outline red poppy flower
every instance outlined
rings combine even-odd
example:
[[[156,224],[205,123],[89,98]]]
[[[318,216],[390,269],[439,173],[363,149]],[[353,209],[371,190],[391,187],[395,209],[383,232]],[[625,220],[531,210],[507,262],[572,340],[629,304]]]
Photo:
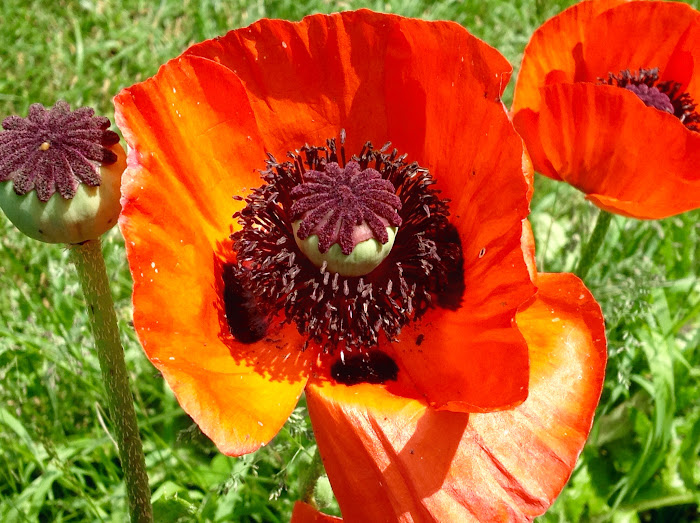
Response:
[[[131,148],[123,186],[123,212],[120,221],[134,282],[134,325],[147,355],[172,387],[181,405],[225,454],[238,455],[256,450],[278,433],[304,389],[320,450],[343,515],[351,521],[465,517],[482,519],[501,514],[525,520],[543,512],[562,488],[586,439],[601,389],[605,362],[605,341],[600,308],[573,275],[538,275],[538,295],[531,279],[533,241],[526,220],[531,186],[521,143],[499,100],[511,71],[505,59],[455,23],[421,21],[362,11],[327,16],[313,15],[298,23],[266,20],[195,46],[162,67],[155,77],[122,91],[115,100],[117,122]],[[313,222],[320,206],[329,224],[333,208],[349,214],[374,210],[365,222],[387,216],[399,224],[389,256],[366,275],[331,274],[324,261],[319,268],[298,249],[301,226],[293,220]],[[365,145],[392,142],[398,153]],[[310,508],[299,504],[296,518],[309,517]],[[322,225],[318,237],[333,233]],[[278,162],[291,150],[289,163]]]
[[[610,212],[643,219],[659,219],[700,207],[700,117],[697,106],[700,100],[700,13],[685,4],[669,2],[623,2],[619,0],[591,0],[575,5],[549,20],[536,31],[526,48],[514,95],[514,124],[526,143],[536,170],[549,177],[569,183],[584,192],[593,203]]]

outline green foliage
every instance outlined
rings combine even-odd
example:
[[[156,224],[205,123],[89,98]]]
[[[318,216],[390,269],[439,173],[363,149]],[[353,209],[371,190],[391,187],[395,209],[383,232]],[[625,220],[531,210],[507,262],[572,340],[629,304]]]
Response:
[[[643,222],[615,217],[596,265],[586,278],[606,314],[610,357],[604,391],[593,432],[568,486],[542,521],[693,521],[700,501],[700,287],[700,211],[657,222]],[[78,283],[62,248],[37,243],[18,234],[4,217],[0,217],[0,496],[0,522],[58,521],[125,522],[125,496],[109,419],[102,402],[103,392]],[[158,67],[193,43],[215,36],[264,16],[297,19],[309,13],[363,7],[426,18],[455,20],[503,52],[516,65],[529,36],[540,23],[569,4],[570,0],[401,1],[261,0],[159,0],[59,0],[52,2],[5,0],[0,5],[0,115],[25,114],[31,102],[50,104],[61,97],[74,105],[93,105],[102,114],[112,116],[111,98],[121,88],[154,74]],[[141,351],[131,326],[130,280],[120,233],[113,231],[105,239],[105,252],[134,390],[155,505],[160,522],[197,521],[287,521],[300,490],[299,479],[311,461],[314,444],[303,401],[286,426],[269,446],[250,456],[231,458],[221,455],[178,406],[171,392]],[[540,177],[532,206],[540,269],[550,271],[572,271],[578,258],[582,239],[589,236],[597,212],[572,188]],[[318,500],[338,513],[325,478],[315,487]],[[505,98],[512,96],[512,81]]]
[[[604,390],[591,436],[568,486],[542,521],[695,521],[700,500],[699,418],[700,414],[699,372],[700,282],[697,277],[700,266],[700,211],[694,211],[676,217],[649,223],[615,216],[596,264],[587,278],[590,288],[604,309],[609,347],[609,359]],[[582,195],[567,185],[540,178],[536,183],[532,217],[539,248],[539,266],[549,271],[571,271],[578,260],[582,238],[587,238],[592,229],[597,211],[584,200]]]

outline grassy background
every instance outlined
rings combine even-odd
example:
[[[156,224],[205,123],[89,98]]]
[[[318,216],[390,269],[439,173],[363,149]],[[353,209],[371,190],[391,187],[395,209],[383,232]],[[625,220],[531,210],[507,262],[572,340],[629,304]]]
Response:
[[[699,210],[656,223],[615,218],[599,261],[587,279],[605,311],[608,325],[610,362],[596,425],[569,484],[543,521],[694,521],[700,504],[700,241]],[[24,238],[0,215],[0,522],[87,521],[121,522],[126,521],[124,491],[90,335],[77,282],[63,247],[42,245]],[[3,0],[0,6],[0,117],[15,113],[25,115],[30,102],[52,105],[60,97],[75,106],[87,104],[112,117],[111,97],[120,89],[155,73],[159,65],[194,43],[264,17],[300,18],[307,13],[364,7],[424,18],[454,19],[494,46],[516,65],[533,29],[571,2],[567,0],[368,1],[290,0],[258,1],[90,0],[54,1]],[[314,449],[303,403],[271,445],[255,454],[236,459],[221,456],[181,410],[161,378],[142,353],[129,322],[131,285],[120,235],[115,229],[105,237],[105,252],[136,399],[152,487],[160,521],[287,521],[293,504],[299,496],[299,479]],[[570,271],[578,258],[581,239],[589,235],[596,212],[570,187],[539,178],[532,207],[541,270]],[[326,480],[320,482],[317,493],[331,511],[336,510]]]

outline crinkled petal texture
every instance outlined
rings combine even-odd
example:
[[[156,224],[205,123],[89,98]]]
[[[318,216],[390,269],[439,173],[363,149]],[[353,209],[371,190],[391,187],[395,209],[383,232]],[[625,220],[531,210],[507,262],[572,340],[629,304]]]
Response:
[[[528,347],[514,320],[517,309],[535,294],[520,239],[528,209],[528,182],[523,175],[522,142],[509,121],[499,98],[510,75],[510,66],[501,55],[454,23],[413,20],[364,10],[327,16],[315,14],[298,23],[267,19],[194,47],[162,67],[156,76],[122,91],[115,99],[117,122],[131,148],[123,189],[124,210],[120,222],[134,279],[134,324],[147,355],[162,372],[184,408],[224,452],[236,455],[254,450],[274,435],[295,405],[314,364],[321,381],[330,375],[318,350],[299,351],[303,341],[293,326],[269,330],[257,343],[242,343],[230,336],[222,298],[222,268],[235,259],[228,237],[236,225],[231,216],[242,205],[231,198],[261,184],[256,169],[263,169],[267,151],[279,158],[307,143],[321,145],[344,129],[347,133],[346,150],[354,155],[368,139],[378,146],[389,140],[410,159],[430,169],[444,195],[451,199],[452,218],[464,250],[464,297],[447,307],[435,307],[397,343],[380,346],[396,358],[401,371],[393,391],[438,407],[462,411],[492,411],[518,405],[528,394]]]
[[[604,324],[600,308],[579,279],[570,274],[539,274],[539,293],[535,301],[518,315],[517,321],[530,347],[530,395],[524,403],[510,411],[476,414],[436,411],[416,401],[393,395],[384,388],[368,385],[352,387],[328,384],[310,384],[307,390],[308,405],[323,460],[345,520],[351,522],[382,521],[529,521],[546,510],[568,479],[589,432],[603,383],[606,355]]]
[[[613,0],[580,2],[548,21],[536,31],[526,49],[514,96],[513,113],[514,124],[525,141],[536,170],[552,178],[565,181],[581,190],[598,206],[611,212],[644,219],[665,218],[700,206],[700,175],[695,167],[700,149],[700,133],[691,131],[676,117],[644,105],[638,97],[625,89],[598,84],[599,79],[622,71],[658,68],[660,80],[679,82],[681,89],[697,99],[700,76],[700,13],[684,4],[671,2],[621,2]]]

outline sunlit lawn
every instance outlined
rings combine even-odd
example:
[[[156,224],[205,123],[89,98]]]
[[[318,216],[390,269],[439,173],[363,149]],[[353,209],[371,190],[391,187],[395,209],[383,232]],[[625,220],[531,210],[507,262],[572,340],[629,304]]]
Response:
[[[544,521],[690,521],[697,519],[700,489],[700,211],[655,223],[616,218],[588,283],[606,313],[610,356],[604,392],[591,438],[568,486]],[[42,245],[24,238],[0,215],[0,521],[126,521],[125,495],[97,364],[77,282],[63,247]],[[229,1],[45,1],[5,0],[0,5],[0,118],[13,113],[25,115],[29,104],[65,99],[74,106],[91,105],[112,118],[111,98],[119,89],[156,73],[158,66],[194,43],[265,17],[298,19],[307,13],[364,7],[418,17],[455,20],[500,50],[516,66],[532,30],[571,1],[459,1],[333,2],[327,0]],[[303,402],[272,444],[255,454],[238,459],[223,457],[182,411],[159,374],[145,358],[131,328],[130,281],[120,232],[113,230],[105,238],[105,251],[131,375],[159,521],[287,521],[299,490],[300,474],[310,461],[313,441]],[[596,211],[571,188],[539,178],[532,207],[540,270],[571,271],[578,257],[581,240],[589,235]],[[319,483],[318,499],[337,513],[327,481]],[[513,84],[505,94],[509,104]]]

